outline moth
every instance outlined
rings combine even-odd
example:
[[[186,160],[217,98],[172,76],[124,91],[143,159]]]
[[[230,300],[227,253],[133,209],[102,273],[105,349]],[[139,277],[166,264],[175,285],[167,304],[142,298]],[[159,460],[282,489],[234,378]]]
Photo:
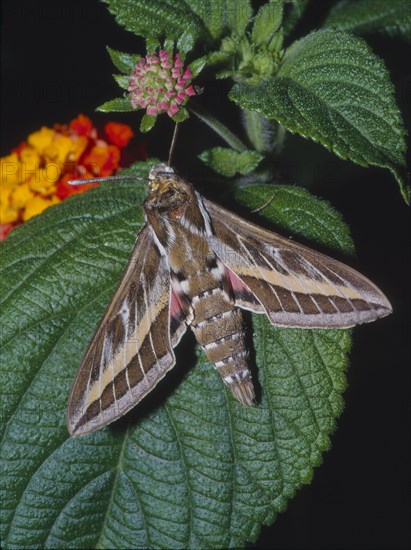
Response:
[[[347,328],[388,315],[393,309],[381,290],[364,276],[342,263],[249,222],[202,197],[193,187],[166,164],[158,164],[151,169],[148,181],[148,195],[144,203],[146,224],[138,234],[130,260],[112,300],[90,344],[77,373],[68,403],[68,428],[71,435],[87,434],[118,419],[145,397],[175,364],[174,350],[189,326],[198,342],[237,400],[246,405],[252,404],[255,398],[249,365],[249,354],[246,345],[242,309],[266,316],[274,326],[308,328]]]

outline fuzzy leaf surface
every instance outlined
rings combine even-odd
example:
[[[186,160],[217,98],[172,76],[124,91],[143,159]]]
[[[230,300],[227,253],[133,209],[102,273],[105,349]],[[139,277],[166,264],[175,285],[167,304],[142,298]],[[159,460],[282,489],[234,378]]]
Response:
[[[255,18],[252,30],[252,34],[251,38],[253,42],[260,45],[264,45],[271,39],[273,34],[278,30],[282,22],[283,6],[281,2],[271,2],[263,5],[259,10]]]
[[[405,167],[405,132],[400,113],[395,101],[394,90],[387,70],[382,62],[362,39],[343,32],[325,30],[313,33],[293,43],[286,51],[281,65],[275,77],[269,78],[254,86],[242,83],[236,84],[230,93],[230,98],[243,108],[258,112],[267,118],[277,120],[290,131],[317,141],[342,158],[351,160],[363,166],[374,165],[388,168],[398,181],[403,198],[409,203],[410,194]]]
[[[122,97],[107,101],[95,109],[98,111],[103,112],[129,112],[134,111],[134,108],[132,107],[130,99],[127,97]]]
[[[262,315],[252,317],[256,365],[254,377],[261,388],[261,399],[256,407],[245,407],[234,401],[221,379],[199,350],[196,366],[189,366],[191,342],[181,343],[188,350],[162,384],[133,411],[115,425],[83,437],[69,438],[66,426],[67,399],[75,373],[96,326],[112,296],[143,221],[140,205],[145,195],[144,182],[115,181],[62,202],[12,232],[2,246],[1,302],[1,396],[3,407],[0,450],[2,478],[1,536],[4,548],[202,548],[240,547],[257,537],[261,524],[270,523],[303,483],[309,483],[314,467],[319,465],[341,409],[350,339],[348,331],[328,330],[316,331],[273,328]],[[352,244],[345,226],[329,205],[296,188],[287,191],[279,187],[277,196],[264,211],[270,218],[274,210],[284,234],[301,234],[313,241],[350,252]],[[271,196],[273,187],[261,186],[242,190],[239,197],[244,205],[259,206]],[[138,164],[130,171],[147,178],[150,162]]]
[[[196,40],[209,38],[209,33],[204,23],[191,6],[191,1],[185,0],[102,0],[107,5],[110,12],[115,16],[117,23],[127,30],[145,38],[158,39],[163,39],[186,40],[191,44]]]
[[[110,56],[111,60],[116,68],[126,75],[130,75],[135,66],[141,58],[141,56],[137,54],[132,54],[115,50],[111,48],[107,47],[107,50]]]
[[[336,4],[330,12],[324,24],[325,27],[329,27],[358,34],[379,33],[393,37],[401,37],[411,42],[411,13],[410,4],[402,0],[392,0],[388,1],[384,0],[343,0]]]
[[[198,156],[204,163],[218,173],[228,177],[232,177],[236,174],[240,174],[244,175],[249,173],[256,168],[263,158],[264,157],[255,151],[248,150],[239,152],[229,148],[220,147],[216,147],[203,152]]]
[[[249,23],[253,15],[250,0],[190,0],[190,7],[201,19],[214,39],[220,38],[229,31],[239,34],[243,32]]]

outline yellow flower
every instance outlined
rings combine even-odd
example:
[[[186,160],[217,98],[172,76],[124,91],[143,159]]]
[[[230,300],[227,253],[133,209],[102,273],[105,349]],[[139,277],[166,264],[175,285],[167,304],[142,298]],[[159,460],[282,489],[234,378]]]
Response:
[[[35,196],[26,203],[26,207],[23,216],[23,220],[26,221],[42,212],[47,208],[51,206],[60,202],[60,198],[59,200],[58,197],[54,196],[50,199],[46,199],[39,196]]]
[[[77,161],[85,149],[88,143],[87,137],[79,136],[78,139],[72,139],[72,137],[59,134],[55,134],[54,138],[50,144],[42,151],[47,160],[63,164],[68,161]]]
[[[11,202],[14,208],[20,209],[24,208],[27,202],[34,197],[34,193],[30,189],[29,184],[26,182],[20,185],[13,190],[11,194]]]
[[[55,182],[58,178],[54,178],[54,174],[57,170],[50,171],[52,177],[48,177],[48,172],[45,172],[45,169],[40,171],[35,175],[28,180],[29,186],[31,190],[44,195],[48,195],[52,193],[55,188]],[[57,175],[60,175],[59,171]]]
[[[39,131],[33,133],[28,136],[28,143],[33,147],[41,154],[45,148],[49,146],[55,134],[54,130],[46,127],[42,127]]]
[[[3,208],[3,206],[1,206],[0,211],[0,222],[1,224],[12,223],[18,220],[19,214],[18,210],[16,210],[12,208]]]
[[[15,153],[13,153],[4,157],[0,158],[0,164],[1,184],[2,188],[7,187],[13,187],[20,182],[20,165],[18,155]]]
[[[0,223],[2,224],[11,223],[17,221],[19,213],[17,209],[12,206],[10,200],[12,191],[11,187],[2,186],[1,190],[0,199]]]
[[[102,175],[110,175],[118,169],[121,151],[133,134],[130,128],[125,125],[111,122],[106,127],[108,142],[101,138],[91,120],[82,114],[68,124],[56,124],[53,129],[45,126],[31,134],[15,148],[11,154],[0,159],[0,240],[4,239],[12,228],[37,215],[50,206],[56,204],[70,196],[87,190],[98,184],[87,184],[81,187],[73,187],[67,183],[72,177],[86,179],[96,172]]]
[[[87,146],[89,141],[86,136],[71,136],[72,146],[71,144],[71,149],[69,152],[66,160],[70,162],[77,162],[85,150]]]
[[[26,180],[28,175],[39,169],[41,159],[37,151],[32,147],[25,147],[20,153],[20,158],[22,165],[21,169],[22,171],[22,176],[23,180]]]

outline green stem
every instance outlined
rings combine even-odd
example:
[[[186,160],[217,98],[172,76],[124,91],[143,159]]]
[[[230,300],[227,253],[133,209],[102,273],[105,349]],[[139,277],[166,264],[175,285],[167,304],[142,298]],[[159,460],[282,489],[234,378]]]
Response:
[[[255,150],[262,154],[266,152],[265,142],[264,135],[264,130],[261,115],[254,111],[244,110],[243,114],[247,135]]]
[[[285,139],[287,132],[286,128],[282,125],[279,123],[277,123],[276,142],[276,153],[279,154],[283,148]]]
[[[279,155],[283,148],[287,132],[286,128],[276,121],[269,121],[265,119],[261,115],[254,111],[244,110],[244,119],[247,135],[255,150],[261,154],[265,154],[271,157],[275,157]]]
[[[189,110],[212,129],[233,149],[239,152],[247,151],[247,148],[242,141],[223,124],[216,118],[207,111],[204,108],[192,102],[190,104]]]

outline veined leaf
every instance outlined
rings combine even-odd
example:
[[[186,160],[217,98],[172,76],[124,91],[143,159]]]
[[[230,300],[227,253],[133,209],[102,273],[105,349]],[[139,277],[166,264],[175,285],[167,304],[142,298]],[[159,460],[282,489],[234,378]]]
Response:
[[[192,43],[198,39],[206,40],[210,36],[203,22],[191,7],[191,3],[187,0],[101,0],[107,4],[109,10],[115,17],[118,24],[123,26],[129,31],[146,38],[170,38],[176,40],[180,40],[182,45]]]
[[[370,49],[364,41],[347,33],[327,30],[313,33],[294,43],[286,50],[282,64],[276,76],[263,81],[259,85],[235,84],[229,96],[243,108],[255,111],[270,119],[275,119],[289,130],[319,142],[342,158],[349,159],[363,166],[374,165],[388,168],[396,177],[405,200],[409,202],[409,188],[406,183],[404,154],[406,147],[401,116],[395,101],[393,87],[384,64]]]
[[[154,126],[157,120],[157,116],[156,115],[152,115],[144,114],[141,121],[140,126],[140,131],[144,133],[149,132]]]
[[[266,45],[278,30],[282,22],[283,8],[283,2],[270,2],[263,5],[259,10],[255,18],[253,26],[251,39],[253,43],[260,45]]]
[[[121,52],[113,49],[107,46],[107,50],[113,63],[116,68],[126,75],[130,75],[135,66],[141,58],[141,56],[137,54],[130,54],[125,52]]]
[[[190,115],[189,114],[188,110],[186,108],[182,107],[174,116],[173,114],[172,120],[177,123],[183,122],[188,119]]]
[[[335,5],[330,12],[324,24],[325,27],[330,27],[359,34],[373,33],[377,32],[385,35],[402,37],[411,42],[411,8],[409,2],[402,0],[342,0]]]
[[[254,316],[253,321],[258,380],[262,391],[261,399],[256,407],[244,407],[233,399],[218,374],[201,354],[192,368],[180,360],[164,383],[130,414],[115,425],[84,437],[69,438],[66,426],[67,399],[74,376],[88,342],[113,293],[143,221],[140,205],[145,194],[145,184],[125,181],[109,183],[56,205],[12,232],[2,246],[1,311],[3,425],[1,430],[2,490],[1,521],[3,548],[37,548],[205,548],[238,547],[257,537],[261,524],[272,522],[301,485],[311,480],[313,468],[321,462],[321,452],[329,447],[329,438],[341,409],[350,339],[348,331],[274,329],[263,316]],[[296,233],[343,250],[352,250],[346,227],[331,207],[297,188],[289,190],[260,186],[240,191],[242,203],[262,206],[274,191],[278,194],[263,212],[274,213],[285,233]],[[131,171],[146,178],[150,162],[137,164]]]
[[[263,158],[264,157],[255,151],[248,150],[239,152],[229,148],[217,147],[202,152],[199,157],[204,163],[218,173],[228,177],[232,177],[236,174],[240,174],[244,175],[249,173],[256,168]]]
[[[117,83],[122,89],[127,90],[128,90],[129,84],[129,78],[127,75],[119,74],[114,74],[113,77]]]
[[[240,34],[244,32],[251,19],[253,14],[250,0],[189,0],[189,4],[191,8],[202,20],[214,39],[220,38],[225,34],[227,30]]]
[[[129,112],[134,111],[134,108],[132,107],[130,99],[127,97],[120,97],[122,98],[117,98],[108,101],[96,108],[97,111],[106,112]]]

